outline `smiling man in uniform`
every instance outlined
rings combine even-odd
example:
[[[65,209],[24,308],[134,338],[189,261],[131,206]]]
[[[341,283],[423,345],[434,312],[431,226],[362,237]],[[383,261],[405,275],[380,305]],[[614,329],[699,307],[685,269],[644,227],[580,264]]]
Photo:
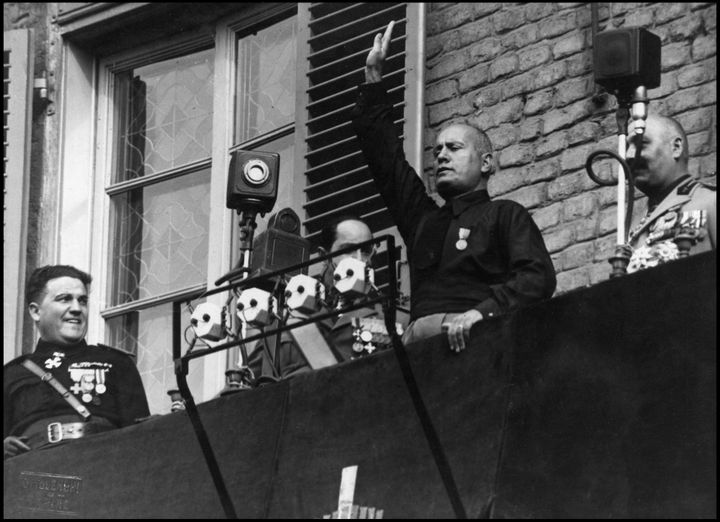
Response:
[[[90,275],[69,265],[54,265],[35,269],[28,282],[26,293],[29,314],[35,323],[40,337],[34,352],[17,358],[4,366],[4,458],[9,458],[33,449],[50,446],[96,433],[129,425],[149,415],[146,396],[137,368],[128,353],[102,345],[88,345],[85,340],[88,323],[88,290],[92,279]]]

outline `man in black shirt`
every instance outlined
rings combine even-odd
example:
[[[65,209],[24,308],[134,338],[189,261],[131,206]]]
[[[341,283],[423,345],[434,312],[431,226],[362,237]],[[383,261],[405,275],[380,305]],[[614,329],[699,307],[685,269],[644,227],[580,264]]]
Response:
[[[26,294],[29,312],[41,335],[34,353],[18,357],[4,366],[4,459],[30,450],[85,436],[89,434],[130,425],[138,419],[149,416],[147,400],[138,370],[127,353],[102,345],[88,345],[85,340],[87,328],[88,290],[92,277],[69,265],[44,266],[34,271],[28,282]]]
[[[439,334],[446,329],[451,350],[464,350],[471,326],[484,318],[551,297],[556,285],[554,268],[540,232],[525,208],[512,201],[491,201],[487,192],[487,181],[496,168],[491,143],[484,132],[468,123],[453,124],[443,129],[438,136],[434,150],[438,193],[447,202],[441,208],[429,197],[421,180],[407,162],[393,123],[392,109],[382,84],[382,66],[387,55],[393,26],[392,21],[383,35],[378,34],[367,58],[365,71],[366,83],[359,87],[359,98],[353,114],[353,122],[359,141],[379,190],[392,214],[409,251],[411,287],[411,322],[403,339],[406,343]]]

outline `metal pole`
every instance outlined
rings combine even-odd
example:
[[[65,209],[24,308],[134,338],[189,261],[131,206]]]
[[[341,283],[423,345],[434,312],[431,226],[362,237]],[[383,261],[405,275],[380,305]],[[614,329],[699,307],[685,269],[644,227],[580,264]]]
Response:
[[[252,250],[253,245],[254,231],[257,226],[256,220],[257,212],[253,211],[238,211],[240,232],[239,237],[241,257],[239,264],[243,267],[242,279],[247,279],[251,270]],[[225,374],[238,372],[240,385],[239,388],[249,386],[248,377],[248,358],[247,349],[244,343],[239,344],[241,345],[228,349],[226,365],[227,370]],[[245,323],[241,321],[240,330],[240,337],[244,339],[247,333],[247,327]],[[229,391],[227,387],[223,392]]]

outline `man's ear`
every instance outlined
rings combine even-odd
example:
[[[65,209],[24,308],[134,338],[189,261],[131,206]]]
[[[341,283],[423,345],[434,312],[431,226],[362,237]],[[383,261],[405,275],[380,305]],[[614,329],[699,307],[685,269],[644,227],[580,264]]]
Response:
[[[495,171],[495,160],[493,152],[486,152],[481,157],[481,171],[484,177],[490,177]]]
[[[28,306],[28,311],[32,319],[37,322],[40,318],[39,313],[39,306],[36,302],[31,302]]]
[[[672,155],[673,159],[678,160],[682,157],[683,147],[683,139],[679,136],[675,136],[671,141]]]

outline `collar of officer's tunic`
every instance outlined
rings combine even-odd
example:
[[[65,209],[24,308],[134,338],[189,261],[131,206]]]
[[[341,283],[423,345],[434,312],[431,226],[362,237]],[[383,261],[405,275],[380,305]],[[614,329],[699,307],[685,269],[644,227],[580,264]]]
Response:
[[[649,207],[650,212],[654,211],[658,206],[661,203],[683,183],[691,178],[689,174],[685,174],[673,181],[671,185],[665,189],[663,193],[655,204]]]
[[[490,201],[489,192],[485,189],[481,189],[460,196],[451,200],[450,204],[454,215],[456,217],[472,206],[476,205],[476,204]]]
[[[87,343],[84,339],[77,343],[72,345],[58,345],[54,343],[49,342],[42,339],[39,339],[34,353],[43,355],[47,354],[51,354],[56,351],[70,351],[87,347]]]

